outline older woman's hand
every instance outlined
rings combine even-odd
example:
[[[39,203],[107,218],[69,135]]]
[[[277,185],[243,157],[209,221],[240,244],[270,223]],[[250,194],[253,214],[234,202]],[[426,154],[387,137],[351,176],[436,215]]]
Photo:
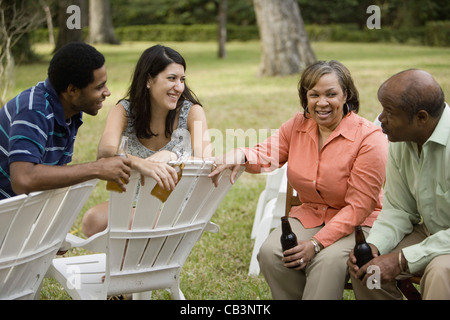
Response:
[[[227,169],[233,170],[231,175],[230,180],[231,184],[234,184],[236,176],[240,169],[241,165],[245,163],[245,155],[243,151],[239,149],[234,149],[222,156],[216,157],[214,160],[215,164],[213,170],[209,175],[213,182],[217,188],[218,182],[218,178],[221,172]]]
[[[311,240],[306,240],[302,241],[299,241],[297,246],[284,252],[284,256],[282,259],[285,267],[292,268],[296,270],[300,270],[305,268],[309,261],[314,257],[315,253],[314,246]]]

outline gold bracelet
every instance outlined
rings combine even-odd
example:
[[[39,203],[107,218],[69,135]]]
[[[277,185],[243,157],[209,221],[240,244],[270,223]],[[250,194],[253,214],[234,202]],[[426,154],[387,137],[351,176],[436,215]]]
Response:
[[[314,250],[316,254],[320,252],[321,249],[319,245],[315,239],[313,238],[311,238],[311,240],[312,244],[313,242]]]

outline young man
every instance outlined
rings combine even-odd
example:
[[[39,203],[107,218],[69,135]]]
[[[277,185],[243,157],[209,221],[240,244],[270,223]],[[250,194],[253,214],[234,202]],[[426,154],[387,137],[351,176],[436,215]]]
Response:
[[[422,275],[420,287],[423,299],[450,299],[450,107],[445,103],[443,91],[431,75],[424,71],[412,69],[401,72],[388,79],[379,89],[378,96],[384,110],[379,117],[383,131],[388,137],[390,143],[384,191],[383,208],[372,228],[367,240],[371,247],[374,258],[359,269],[356,265],[356,259],[352,252],[349,257],[348,264],[356,299],[402,299],[402,295],[396,287],[394,279]],[[380,290],[369,289],[366,285],[370,275],[366,274],[361,282],[359,279],[370,265],[377,265],[382,285]]]
[[[104,56],[93,47],[84,43],[77,42],[66,45],[55,54],[50,63],[46,80],[29,89],[24,91],[7,103],[0,111],[0,199],[8,198],[20,194],[69,186],[95,178],[117,182],[124,191],[130,175],[130,160],[119,157],[113,157],[88,163],[66,166],[72,160],[73,148],[77,132],[82,123],[82,113],[95,116],[102,107],[102,102],[111,94],[106,86],[107,78]]]

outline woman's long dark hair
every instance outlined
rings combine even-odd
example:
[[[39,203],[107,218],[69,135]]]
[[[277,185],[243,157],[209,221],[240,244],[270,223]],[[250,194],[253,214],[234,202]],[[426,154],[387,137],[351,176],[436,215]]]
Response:
[[[176,51],[168,47],[160,45],[155,45],[144,51],[137,63],[129,90],[127,94],[130,104],[130,111],[132,123],[136,131],[136,137],[147,139],[158,135],[151,131],[150,125],[151,121],[151,111],[150,96],[147,84],[149,77],[155,78],[161,72],[171,63],[176,63],[182,65],[186,71],[186,64],[184,58]],[[177,103],[176,109],[170,111],[166,119],[165,132],[166,137],[170,137],[173,131],[174,124],[177,113],[183,104],[185,100],[189,100],[194,104],[200,104],[196,96],[188,87],[185,82],[185,88],[183,93]]]

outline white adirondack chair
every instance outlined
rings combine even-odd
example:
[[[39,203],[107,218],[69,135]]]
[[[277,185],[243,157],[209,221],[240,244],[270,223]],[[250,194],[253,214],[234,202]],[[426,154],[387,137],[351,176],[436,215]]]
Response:
[[[149,194],[156,183],[153,179],[146,179],[145,185],[140,187],[137,200],[135,204],[136,189],[141,176],[133,170],[126,193],[110,193],[108,228],[84,241],[69,234],[68,239],[74,246],[86,248],[91,251],[101,253],[54,259],[48,273],[48,277],[54,277],[74,299],[105,299],[109,296],[134,293],[133,299],[146,299],[151,297],[151,291],[158,289],[169,289],[174,299],[185,299],[179,287],[180,272],[192,248],[205,230],[218,232],[218,227],[211,228],[210,219],[231,187],[229,180],[230,170],[223,171],[219,185],[216,189],[208,175],[211,171],[212,162],[197,161],[193,160],[187,162],[180,180],[175,189],[164,204]],[[135,203],[134,217],[132,211]]]
[[[266,183],[265,188],[260,194],[258,201],[253,224],[251,235],[251,239],[257,238],[259,226],[263,217],[266,207],[271,200],[273,206],[273,201],[276,201],[283,177],[286,175],[287,164],[286,164],[280,168],[268,173],[266,179]]]
[[[98,180],[91,180],[71,187],[32,193],[28,195],[21,195],[0,201],[0,299],[19,299],[23,300],[35,298],[37,292],[50,265],[52,260],[60,248],[71,226],[87,200]]]
[[[278,227],[281,223],[281,218],[285,213],[286,200],[287,180],[286,169],[287,171],[287,163],[284,166],[277,170],[276,177],[268,176],[265,190],[272,190],[266,192],[273,192],[274,197],[267,202],[263,203],[263,207],[261,217],[258,222],[255,216],[255,219],[253,227],[255,231],[255,239],[251,257],[248,275],[258,275],[260,272],[259,264],[257,260],[257,256],[262,245],[270,233],[271,229]]]

